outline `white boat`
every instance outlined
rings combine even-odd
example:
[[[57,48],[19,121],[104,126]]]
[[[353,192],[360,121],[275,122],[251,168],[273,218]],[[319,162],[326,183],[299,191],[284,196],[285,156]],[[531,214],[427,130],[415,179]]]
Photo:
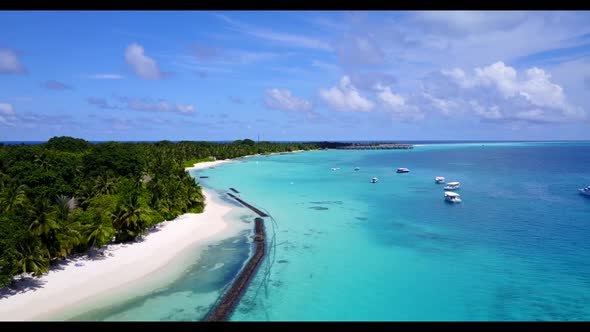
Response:
[[[335,171],[341,169],[338,167],[334,167],[330,169],[333,171]]]
[[[450,182],[443,188],[446,190],[455,190],[460,188],[460,182]]]
[[[462,202],[460,195],[454,192],[444,192],[444,196],[446,201],[454,203],[458,203]]]
[[[445,182],[445,178],[440,176],[436,176],[438,177],[435,177],[435,182],[438,183],[443,183]]]
[[[371,183],[375,183],[379,180],[375,177],[371,179]]]
[[[578,189],[581,194],[585,195],[590,196],[590,186],[588,186],[588,187],[580,189]]]
[[[396,172],[399,173],[406,173],[411,171],[407,168],[398,168]]]

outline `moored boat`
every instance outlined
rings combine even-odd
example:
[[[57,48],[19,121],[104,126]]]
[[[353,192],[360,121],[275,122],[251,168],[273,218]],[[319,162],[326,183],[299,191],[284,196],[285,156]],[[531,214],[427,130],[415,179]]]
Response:
[[[406,173],[411,171],[407,168],[398,168],[396,172],[399,173]]]
[[[590,196],[590,186],[589,186],[585,188],[578,189],[580,193],[580,194]]]
[[[446,201],[454,203],[458,203],[462,202],[460,195],[454,192],[444,192],[444,196]]]
[[[456,190],[460,188],[460,182],[450,182],[443,188],[446,190]]]
[[[435,182],[438,183],[443,183],[445,182],[445,178],[440,176],[436,176],[438,177],[435,177]]]
[[[375,177],[371,179],[371,183],[375,183],[379,180]]]

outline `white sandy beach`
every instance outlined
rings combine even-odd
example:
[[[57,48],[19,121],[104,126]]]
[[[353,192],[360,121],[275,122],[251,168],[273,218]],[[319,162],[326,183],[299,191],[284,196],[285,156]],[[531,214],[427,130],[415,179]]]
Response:
[[[206,169],[207,168],[216,166],[222,164],[231,162],[236,160],[227,159],[225,160],[220,160],[204,162],[197,163],[190,167],[185,168],[185,171],[194,170]]]
[[[196,163],[191,167],[187,167],[186,166],[185,171],[194,170],[206,169],[207,168],[214,167],[221,164],[232,162],[244,158],[248,158],[262,155],[260,154],[256,154],[254,155],[249,155],[234,159],[229,159],[212,161]],[[303,152],[306,150],[293,150],[295,151],[287,152],[276,152],[270,153],[267,155],[272,155],[290,153],[296,153]]]
[[[87,255],[69,259],[58,268],[36,279],[39,286],[10,295],[0,299],[0,320],[42,320],[52,313],[71,307],[79,303],[149,276],[169,263],[184,250],[201,242],[205,243],[212,238],[233,236],[237,232],[224,217],[234,209],[229,205],[224,204],[218,199],[213,197],[214,193],[203,189],[206,202],[205,212],[198,214],[185,214],[171,221],[163,222],[157,226],[159,230],[145,235],[143,241],[125,244],[115,244],[104,247],[105,259],[90,259]],[[202,169],[230,161],[223,160],[198,164],[190,169]]]

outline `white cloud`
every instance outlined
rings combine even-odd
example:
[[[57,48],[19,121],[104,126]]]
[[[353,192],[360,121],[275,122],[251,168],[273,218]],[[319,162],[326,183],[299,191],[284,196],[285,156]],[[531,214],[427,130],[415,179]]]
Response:
[[[214,16],[223,20],[232,26],[237,32],[248,34],[264,40],[280,43],[288,46],[327,51],[331,51],[332,47],[327,43],[319,39],[309,37],[301,35],[277,32],[260,28],[234,20],[225,15],[217,14],[213,14]]]
[[[8,126],[12,126],[14,125],[12,121],[14,120],[16,115],[14,109],[14,108],[11,104],[5,103],[0,103],[0,124],[2,124]]]
[[[15,52],[9,49],[4,48],[0,48],[0,74],[19,74],[26,73],[26,69],[21,63]]]
[[[462,66],[469,68],[491,63],[500,59],[506,62],[546,60],[561,56],[566,53],[564,48],[587,45],[590,28],[589,14],[585,12],[510,12],[460,11],[447,12],[438,11],[434,12],[409,12],[395,16],[373,17],[373,24],[365,30],[369,33],[373,33],[385,55],[386,62],[405,72],[403,76],[421,76],[436,68]],[[560,52],[552,52],[538,56],[533,56],[537,53],[559,49]],[[581,49],[573,50],[580,54]]]
[[[94,79],[123,79],[124,77],[124,76],[117,74],[93,74],[95,75],[90,75],[89,78]]]
[[[567,93],[568,102],[578,105],[590,105],[590,57],[586,57],[585,59],[570,61],[549,67],[551,74],[552,81],[557,82]]]
[[[377,96],[382,102],[388,106],[388,108],[396,112],[400,112],[404,108],[405,104],[405,98],[400,95],[394,94],[389,86],[384,86],[380,84],[377,84],[376,89],[378,91]]]
[[[302,112],[304,113],[311,112],[314,106],[308,101],[304,99],[293,96],[290,90],[284,89],[280,89],[274,88],[266,90],[265,95],[265,103],[268,108],[275,109],[285,111]]]
[[[434,76],[424,85],[423,96],[437,109],[446,115],[463,113],[461,111],[471,111],[485,120],[503,120],[508,121],[519,120],[533,122],[556,122],[573,121],[581,119],[585,116],[585,112],[580,108],[573,105],[567,100],[564,90],[561,86],[551,81],[551,75],[541,68],[533,67],[519,74],[516,69],[499,61],[487,66],[474,69],[472,73],[468,73],[459,68],[439,71],[443,78]]]
[[[149,98],[133,98],[122,96],[115,96],[115,103],[110,103],[106,98],[98,97],[91,97],[87,98],[87,102],[99,108],[104,109],[120,110],[127,109],[135,111],[146,112],[175,113],[187,115],[193,114],[197,111],[195,106],[191,104],[173,103],[162,99],[158,100],[153,100]]]
[[[249,30],[243,31],[254,36],[271,41],[278,42],[291,46],[320,50],[327,51],[331,51],[331,46],[327,43],[318,39],[308,37],[299,35],[284,33],[279,33],[271,31],[262,30],[258,29],[253,29]]]
[[[455,68],[450,70],[444,69],[442,69],[441,72],[443,75],[447,76],[453,80],[463,88],[469,88],[475,85],[475,81],[474,83],[461,68]]]
[[[140,45],[136,43],[132,43],[126,48],[125,53],[125,59],[127,63],[131,66],[136,75],[143,79],[150,80],[158,80],[163,78],[163,74],[160,70],[158,65],[155,60],[144,54],[144,48]]]
[[[12,105],[7,103],[0,103],[0,115],[10,116],[15,114],[14,109]]]
[[[487,86],[494,86],[501,92],[504,97],[513,97],[517,92],[518,88],[517,77],[517,73],[515,69],[507,66],[502,62],[497,62],[489,66],[482,68],[475,68],[474,86],[482,85]]]
[[[135,111],[152,112],[157,112],[178,113],[187,115],[196,112],[196,108],[194,105],[190,104],[171,103],[167,101],[163,100],[154,101],[150,99],[120,98],[125,102],[127,107],[128,108]]]
[[[209,74],[217,73],[226,74],[235,72],[237,66],[246,66],[266,62],[271,62],[277,59],[284,60],[292,54],[286,52],[284,53],[267,52],[249,51],[241,49],[218,49],[214,56],[210,56],[204,61],[201,56],[194,54],[187,55],[173,56],[172,64],[193,71],[202,78],[206,78]]]
[[[442,98],[438,98],[426,92],[423,92],[422,95],[429,104],[444,115],[451,115],[456,112],[461,110],[460,109],[455,101]]]
[[[185,105],[177,103],[176,106],[176,110],[180,112],[181,113],[187,114],[196,112],[196,109],[194,105],[188,104]]]
[[[527,99],[532,105],[560,108],[566,107],[566,99],[562,88],[558,85],[550,81],[551,76],[542,69],[536,67],[528,69],[525,73],[524,77],[519,79],[517,72],[514,68],[505,65],[500,61],[483,68],[475,68],[474,74],[470,76],[460,69],[456,68],[451,71],[443,70],[442,74],[449,77],[463,88],[468,89],[482,87],[495,89],[505,98],[509,98],[517,96],[521,96]]]
[[[503,116],[498,106],[494,105],[490,107],[485,107],[481,105],[476,101],[472,100],[468,103],[472,106],[475,113],[486,119],[501,119]]]
[[[416,13],[414,18],[417,22],[430,24],[439,29],[449,30],[456,33],[469,33],[492,30],[496,29],[500,30],[512,28],[523,22],[526,18],[526,12],[508,11],[487,12],[477,11],[422,11]]]
[[[393,93],[390,86],[386,86],[379,83],[375,87],[377,97],[381,104],[384,110],[389,112],[395,117],[403,119],[412,120],[419,120],[425,117],[418,107],[409,103],[406,98],[399,94]]]
[[[526,75],[527,79],[522,84],[520,88],[520,94],[529,100],[533,104],[539,106],[546,106],[559,108],[566,104],[566,98],[561,86],[555,84],[550,81],[551,75],[544,72],[544,70],[537,68],[532,68],[527,70]]]
[[[12,116],[4,117],[4,120],[9,120],[7,124],[0,119],[0,123],[4,123],[10,126],[15,126],[32,129],[45,129],[52,128],[61,130],[65,127],[74,127],[80,128],[80,123],[72,119],[71,115],[67,114],[49,114],[26,112],[17,114],[16,111]]]
[[[360,95],[359,91],[352,84],[349,76],[344,75],[341,79],[338,86],[327,89],[320,89],[319,92],[320,97],[326,102],[329,107],[336,111],[347,112],[357,112],[355,111],[366,112],[371,111],[374,107],[374,103]]]

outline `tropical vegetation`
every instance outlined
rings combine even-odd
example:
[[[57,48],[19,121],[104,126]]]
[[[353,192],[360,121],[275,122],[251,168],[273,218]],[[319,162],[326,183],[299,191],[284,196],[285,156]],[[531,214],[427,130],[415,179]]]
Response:
[[[48,271],[51,265],[73,254],[86,252],[113,242],[134,241],[153,225],[188,212],[199,213],[204,210],[204,199],[199,186],[183,168],[202,161],[240,157],[247,155],[314,149],[322,147],[322,143],[284,143],[258,142],[248,139],[225,143],[183,141],[179,142],[163,141],[152,143],[132,143],[112,142],[94,143],[71,137],[54,137],[44,144],[26,145],[0,145],[0,286],[10,285],[14,276],[23,273],[38,276]]]

